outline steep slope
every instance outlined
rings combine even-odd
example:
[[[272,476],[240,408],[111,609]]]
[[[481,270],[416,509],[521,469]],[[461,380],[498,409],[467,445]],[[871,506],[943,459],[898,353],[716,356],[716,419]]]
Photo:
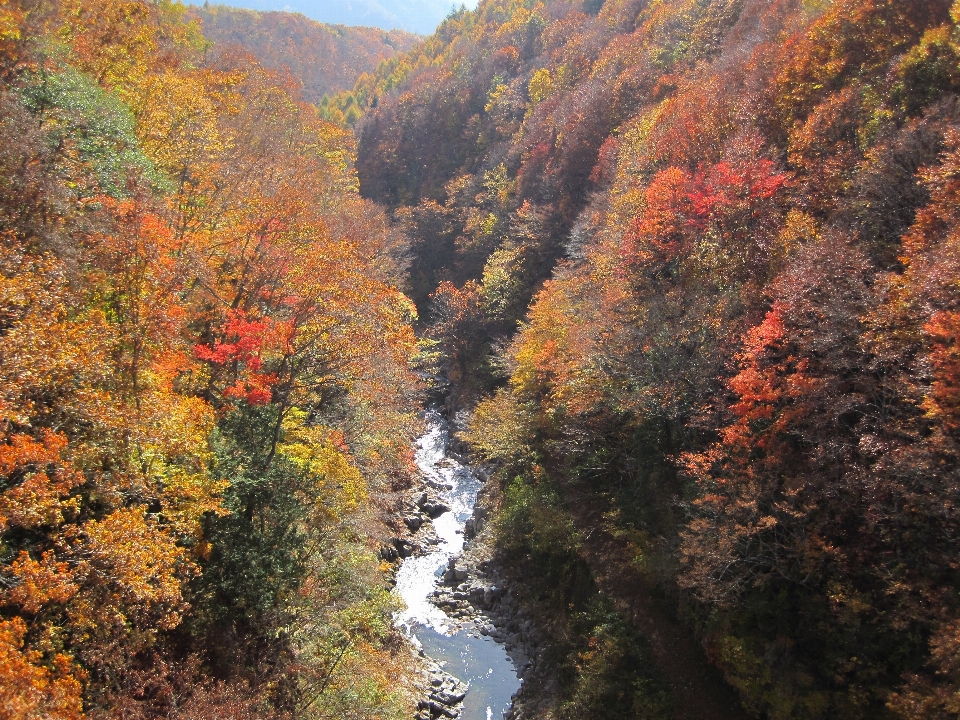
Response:
[[[395,605],[376,549],[390,532],[379,516],[392,511],[391,489],[408,484],[414,469],[409,446],[418,428],[419,381],[409,367],[417,348],[408,300],[401,292],[404,239],[390,232],[384,212],[358,195],[351,134],[327,122],[291,88],[288,77],[250,61],[250,54],[212,52],[182,3],[167,0],[5,0],[0,3],[0,650],[0,716],[14,720],[216,718],[220,720],[359,717],[406,720],[415,712],[409,655],[390,618]]]
[[[375,71],[379,63],[409,49],[419,41],[418,37],[402,30],[386,31],[370,27],[347,27],[339,25],[326,25],[289,12],[260,12],[232,8],[221,5],[207,5],[192,10],[192,14],[202,21],[205,36],[217,45],[235,45],[250,51],[267,67],[273,69],[288,68],[295,78],[303,83],[304,99],[316,103],[327,93],[351,88],[362,73]]]
[[[327,113],[354,105],[367,111],[357,127],[360,192],[390,206],[413,240],[413,297],[430,320],[437,364],[455,383],[455,400],[468,404],[485,393],[467,435],[479,455],[499,463],[508,501],[500,525],[502,549],[530,586],[528,601],[553,618],[560,692],[550,710],[558,717],[610,715],[610,697],[626,719],[660,704],[650,687],[623,695],[641,682],[623,662],[636,642],[597,604],[625,553],[604,563],[593,541],[600,530],[632,550],[632,564],[671,602],[754,715],[778,718],[957,717],[960,529],[960,371],[957,168],[960,139],[960,5],[946,0],[610,0],[603,2],[488,2],[450,17],[433,37],[329,103]],[[607,593],[633,613],[638,612],[619,586]]]

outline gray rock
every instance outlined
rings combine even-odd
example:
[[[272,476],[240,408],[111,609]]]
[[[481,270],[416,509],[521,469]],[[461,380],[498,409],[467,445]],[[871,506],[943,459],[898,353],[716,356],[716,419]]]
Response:
[[[394,562],[399,556],[396,547],[390,545],[386,545],[381,547],[378,553],[381,559],[388,562]]]
[[[403,538],[393,538],[391,541],[399,556],[399,557],[404,558],[410,557],[414,553],[415,549],[414,545],[409,541]]]
[[[450,510],[450,507],[438,500],[429,500],[421,506],[422,511],[432,518],[435,518]]]
[[[430,694],[430,699],[447,706],[455,705],[463,701],[467,692],[450,692],[438,691]]]

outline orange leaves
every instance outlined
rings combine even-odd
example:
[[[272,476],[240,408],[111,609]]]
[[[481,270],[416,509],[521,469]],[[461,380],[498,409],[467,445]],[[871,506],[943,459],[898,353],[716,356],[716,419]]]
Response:
[[[690,176],[679,168],[668,168],[657,173],[644,192],[645,204],[644,210],[635,220],[624,240],[624,254],[642,259],[647,252],[652,252],[650,259],[668,260],[674,257],[683,245],[686,216],[689,212]]]
[[[785,394],[784,375],[788,362],[777,362],[781,343],[786,334],[782,318],[782,305],[775,304],[761,324],[751,329],[745,337],[744,350],[740,357],[742,368],[740,372],[728,381],[728,387],[736,393],[738,400],[729,407],[738,420],[723,430],[723,443],[732,447],[742,443],[759,442],[753,431],[756,421],[772,421],[779,402]],[[767,444],[759,440],[760,445]]]
[[[960,312],[938,312],[923,328],[933,342],[930,357],[934,378],[929,396],[925,399],[924,406],[930,415],[942,422],[945,432],[956,435],[960,429]]]
[[[766,315],[762,323],[748,331],[745,338],[745,352],[754,358],[771,349],[784,338],[786,332],[783,321],[783,305],[777,301]]]
[[[579,415],[589,416],[598,412],[608,400],[608,379],[602,369],[602,350],[601,334],[609,329],[611,317],[603,315],[592,301],[583,278],[564,273],[547,283],[537,296],[529,314],[529,320],[512,344],[509,353],[514,367],[510,382],[513,393],[519,402],[535,402],[544,415],[575,417]]]
[[[74,648],[86,668],[100,675],[122,676],[130,671],[131,656],[155,646],[160,632],[178,627],[187,608],[183,595],[183,584],[196,569],[188,558],[186,548],[180,547],[167,530],[146,516],[144,507],[132,507],[118,510],[100,520],[89,521],[79,528],[72,529],[71,555],[76,566],[75,581],[81,589],[66,607],[67,625]]]
[[[299,101],[291,78],[264,70],[242,55],[193,53],[204,47],[193,24],[181,22],[187,8],[171,0],[56,0],[21,16],[19,3],[0,0],[0,56],[11,45],[51,72],[27,78],[43,88],[25,99],[23,74],[6,68],[2,107],[9,150],[29,131],[25,152],[6,152],[0,184],[14,193],[0,207],[0,618],[0,718],[80,719],[84,708],[103,716],[171,716],[203,671],[181,672],[170,667],[200,643],[192,634],[171,634],[189,610],[197,557],[209,565],[236,549],[213,528],[227,514],[220,498],[244,483],[243,473],[266,491],[310,475],[316,482],[278,511],[276,541],[264,548],[264,572],[281,590],[241,617],[228,617],[230,582],[214,578],[209,602],[196,617],[199,638],[235,622],[240,650],[210,647],[211,665],[240,656],[235,673],[257,666],[257,712],[270,703],[261,690],[283,673],[296,685],[299,667],[271,665],[290,649],[287,602],[305,569],[270,565],[276,559],[307,557],[308,548],[277,547],[304,538],[339,552],[363,531],[352,525],[348,541],[330,530],[340,515],[362,511],[370,485],[393,472],[406,483],[412,462],[409,440],[418,385],[409,364],[416,350],[410,302],[392,285],[402,279],[405,241],[378,207],[358,196],[351,135],[319,119],[315,108]],[[237,400],[274,407],[250,409],[239,435],[255,466],[223,471],[231,459],[215,429]],[[316,528],[298,519],[304,505],[318,505]],[[357,598],[382,581],[380,574],[357,583]],[[327,564],[326,554],[309,552],[310,563]],[[370,615],[389,628],[388,609]],[[46,96],[49,76],[63,81]],[[101,170],[111,177],[92,191]]]
[[[52,720],[78,720],[83,717],[80,682],[70,658],[62,654],[55,654],[47,663],[40,653],[25,647],[27,626],[18,616],[10,620],[0,620],[0,716],[7,720],[27,720],[31,718],[48,718]]]
[[[798,120],[802,121],[815,104],[846,81],[857,77],[865,78],[882,70],[890,60],[919,39],[925,28],[942,24],[948,20],[949,0],[920,0],[916,2],[902,2],[898,0],[844,0],[832,4],[804,35],[792,39],[785,48],[788,60],[776,78],[777,105],[781,113],[783,126],[788,129]]]
[[[7,592],[0,596],[3,604],[16,604],[26,613],[36,615],[50,603],[64,605],[77,594],[78,588],[73,579],[73,567],[66,562],[56,560],[53,551],[46,551],[39,562],[32,559],[27,552],[22,551],[10,568],[10,574],[13,585]]]
[[[743,420],[771,419],[773,412],[772,404],[781,398],[781,391],[772,384],[776,374],[770,371],[760,372],[756,367],[749,367],[743,370],[729,381],[729,386],[739,397],[739,401],[731,406],[732,411]]]
[[[171,628],[179,624],[183,601],[180,583],[181,577],[192,570],[184,548],[177,546],[176,542],[153,521],[146,519],[143,507],[118,510],[100,521],[90,521],[84,525],[77,550],[101,582],[119,593],[125,604],[139,613],[146,611],[159,628]]]
[[[735,452],[748,451],[751,445],[756,448],[769,447],[766,436],[775,437],[778,432],[788,430],[792,421],[808,412],[801,399],[816,387],[817,382],[807,376],[810,360],[786,353],[788,348],[796,352],[784,322],[785,304],[777,300],[762,322],[745,333],[743,350],[738,356],[741,370],[726,382],[738,398],[729,408],[737,420],[722,431],[723,442]]]
[[[82,476],[63,462],[60,455],[66,446],[66,438],[47,431],[41,443],[25,435],[13,435],[5,445],[0,445],[0,475],[6,476],[7,489],[0,495],[0,533],[12,528],[22,528],[27,529],[45,526],[55,527],[64,521],[64,512],[76,511],[76,501],[67,499],[71,491],[83,482]]]

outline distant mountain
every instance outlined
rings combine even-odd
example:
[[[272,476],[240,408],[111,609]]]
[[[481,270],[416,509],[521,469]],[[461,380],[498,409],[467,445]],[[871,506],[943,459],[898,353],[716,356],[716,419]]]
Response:
[[[380,62],[408,49],[420,40],[417,36],[402,30],[386,30],[370,27],[350,27],[320,23],[298,14],[283,12],[261,12],[218,5],[206,5],[191,11],[202,21],[204,34],[214,43],[237,45],[256,55],[265,66],[275,68],[286,67],[304,84],[304,98],[315,103],[327,93],[351,88],[362,73],[374,71]]]
[[[283,11],[302,14],[319,22],[352,26],[372,26],[387,30],[400,29],[420,34],[431,34],[445,17],[462,2],[450,0],[345,0],[339,3],[328,0],[231,0],[229,5],[262,11]],[[476,0],[465,3],[470,7],[475,6]]]

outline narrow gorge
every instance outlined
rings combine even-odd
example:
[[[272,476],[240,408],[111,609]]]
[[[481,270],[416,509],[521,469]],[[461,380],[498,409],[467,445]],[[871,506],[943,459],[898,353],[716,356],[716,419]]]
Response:
[[[517,616],[516,600],[497,572],[488,577],[477,574],[476,554],[489,554],[492,548],[477,547],[487,513],[477,502],[489,475],[484,469],[471,467],[465,458],[451,450],[450,423],[435,407],[426,412],[427,431],[416,443],[415,461],[423,477],[423,485],[415,488],[402,518],[412,537],[395,542],[404,558],[397,572],[395,590],[406,608],[395,615],[395,622],[420,651],[431,672],[426,696],[420,701],[418,718],[458,717],[467,720],[485,720],[516,717],[511,708],[512,697],[520,688],[520,676],[531,666],[521,636],[502,633],[496,626],[528,632],[530,623]]]

